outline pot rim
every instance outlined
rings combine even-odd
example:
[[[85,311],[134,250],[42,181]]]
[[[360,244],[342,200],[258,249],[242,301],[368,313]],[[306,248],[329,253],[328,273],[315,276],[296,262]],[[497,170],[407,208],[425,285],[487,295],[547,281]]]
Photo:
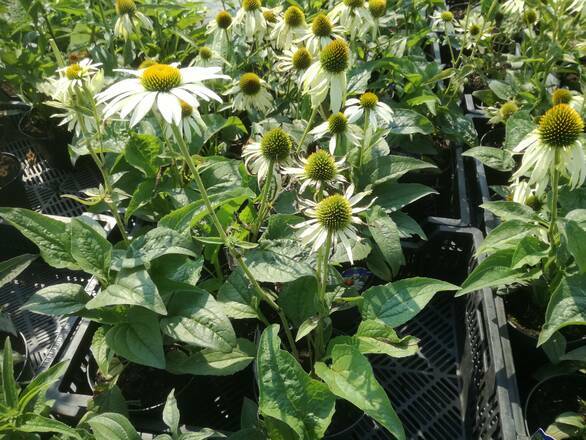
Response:
[[[531,434],[528,423],[527,412],[529,404],[535,392],[539,386],[548,381],[554,379],[566,376],[569,377],[577,377],[582,379],[586,381],[586,374],[579,374],[577,371],[572,373],[567,373],[555,374],[551,376],[545,378],[541,380],[536,384],[532,387],[526,399],[525,403],[523,407],[523,416],[525,428],[527,433]]]
[[[8,152],[0,151],[0,155],[6,156],[14,160],[18,165],[18,172],[14,175],[10,181],[8,181],[4,187],[0,186],[0,190],[2,190],[12,184],[16,181],[22,176],[24,172],[22,164],[20,160],[13,154]]]

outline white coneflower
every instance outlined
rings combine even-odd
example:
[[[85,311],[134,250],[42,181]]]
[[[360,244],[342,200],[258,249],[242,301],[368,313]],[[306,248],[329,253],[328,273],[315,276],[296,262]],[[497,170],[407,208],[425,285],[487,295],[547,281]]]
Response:
[[[294,228],[303,230],[299,236],[304,244],[312,244],[312,251],[316,252],[329,238],[335,253],[335,248],[339,243],[343,246],[352,265],[353,263],[352,246],[360,241],[355,224],[364,224],[356,214],[366,210],[371,206],[374,200],[367,206],[359,208],[355,206],[370,193],[364,192],[354,195],[354,186],[350,185],[344,194],[334,194],[317,203],[311,200],[305,200],[301,202],[304,214],[310,218],[310,220],[296,224]]]
[[[93,63],[91,59],[86,58],[76,63],[70,64],[69,66],[58,69],[59,79],[49,79],[49,80],[55,90],[49,95],[54,97],[66,94],[77,88],[80,88],[87,84],[99,70],[101,63]]]
[[[290,6],[285,12],[283,17],[278,19],[278,21],[271,34],[271,38],[275,40],[275,47],[282,50],[287,50],[292,46],[294,41],[298,39],[304,35],[307,27],[304,13],[298,6]]]
[[[121,37],[126,40],[129,38],[130,34],[134,33],[135,29],[140,30],[141,25],[149,31],[153,29],[151,20],[137,9],[135,2],[132,0],[115,0],[115,7],[118,17],[114,29],[114,34]]]
[[[293,167],[286,167],[282,170],[284,174],[292,175],[302,182],[298,192],[300,195],[311,185],[317,194],[321,194],[326,187],[334,188],[346,182],[345,178],[341,173],[344,169],[344,160],[336,161],[333,156],[324,150],[317,150],[308,157],[300,159],[300,162]]]
[[[371,16],[372,36],[373,40],[375,40],[379,32],[380,26],[388,26],[390,21],[391,21],[391,17],[385,16],[387,11],[387,0],[368,0],[368,8]]]
[[[198,55],[190,62],[189,66],[208,67],[222,67],[226,61],[222,56],[210,47],[205,46],[198,49]]]
[[[584,111],[584,96],[575,91],[563,88],[558,88],[552,93],[551,97],[553,105],[562,104],[568,104],[578,112],[581,113]]]
[[[45,104],[60,111],[59,113],[52,114],[50,118],[57,118],[61,120],[58,126],[67,126],[68,131],[74,131],[78,136],[83,132],[95,132],[97,128],[97,124],[94,115],[88,112],[84,112],[79,108],[78,99],[75,95],[69,94],[63,94],[54,97],[54,100],[46,101]]]
[[[336,24],[339,18],[331,19],[324,13],[320,13],[313,19],[310,31],[298,40],[299,43],[303,42],[306,48],[311,52],[313,56],[317,56],[319,52],[335,39],[343,39],[344,28]]]
[[[252,173],[257,175],[259,186],[268,174],[274,175],[274,168],[288,164],[292,147],[292,141],[289,135],[281,128],[273,128],[264,134],[260,142],[251,143],[244,146],[242,154],[247,167]]]
[[[329,91],[330,101],[330,108],[332,112],[337,112],[341,109],[345,97],[347,84],[346,79],[346,72],[349,66],[350,60],[350,51],[346,42],[342,40],[338,39],[328,44],[321,52],[319,58],[305,73],[302,78],[303,86],[303,93],[310,95],[313,109],[319,106],[325,99]]]
[[[343,0],[342,2],[335,6],[328,16],[333,19],[335,18],[339,18],[340,23],[351,36],[352,41],[358,36],[364,35],[367,29],[371,28],[371,18],[370,13],[366,5],[364,0]]]
[[[521,166],[512,177],[517,179],[529,173],[529,185],[537,185],[540,195],[549,184],[550,170],[557,169],[569,179],[569,187],[574,188],[583,184],[586,177],[586,157],[584,151],[584,122],[576,110],[566,104],[558,104],[550,109],[541,117],[538,128],[534,130],[514,148],[513,153],[524,153]]]
[[[267,23],[263,13],[261,0],[242,0],[241,8],[238,11],[233,21],[232,26],[236,31],[242,30],[244,31],[244,35],[248,41],[262,41],[267,31]]]
[[[192,133],[195,133],[200,136],[206,128],[206,125],[201,116],[197,107],[194,107],[188,104],[184,101],[180,101],[182,114],[180,123],[178,124],[179,128],[179,132],[188,144],[191,143],[192,137]],[[165,125],[164,128],[165,134],[168,138],[172,138],[174,134],[172,127],[169,125]]]
[[[233,107],[235,110],[244,111],[255,109],[263,113],[269,112],[273,107],[273,100],[272,96],[266,87],[266,82],[260,78],[257,74],[250,72],[242,74],[238,81],[234,83],[232,88],[227,91],[226,94],[234,94]]]
[[[485,42],[491,38],[492,34],[492,26],[487,23],[482,15],[472,12],[466,20],[466,18],[459,21],[456,28],[457,32],[463,33],[465,42],[464,49],[472,49],[473,47],[477,47],[480,53],[484,53],[485,47],[480,44]]]
[[[207,26],[206,34],[212,36],[212,47],[224,55],[231,42],[229,40],[228,32],[233,20],[229,12],[223,10],[218,12],[213,20],[210,21]]]
[[[358,122],[363,116],[368,119],[368,127],[372,129],[377,129],[381,122],[388,125],[393,119],[393,111],[387,104],[380,102],[377,95],[370,92],[366,92],[358,99],[354,98],[347,101],[348,106],[344,112],[345,115],[350,123]]]
[[[293,47],[285,51],[282,56],[278,56],[279,61],[276,65],[277,72],[294,72],[297,76],[296,82],[300,85],[302,76],[311,65],[312,61],[312,57],[309,51],[304,47],[298,48],[294,46]]]
[[[432,21],[432,25],[431,27],[433,31],[440,31],[444,32],[448,35],[453,35],[456,33],[455,26],[455,20],[454,16],[452,12],[448,10],[435,10],[431,17]]]
[[[114,84],[104,91],[96,96],[98,103],[107,103],[104,109],[104,117],[107,118],[119,112],[121,118],[125,118],[132,113],[130,120],[130,126],[134,126],[144,118],[151,109],[157,109],[167,123],[179,125],[182,115],[181,100],[195,108],[199,107],[198,98],[207,101],[214,100],[221,103],[222,99],[213,91],[203,85],[203,81],[217,79],[231,79],[227,76],[221,74],[221,69],[215,67],[207,68],[195,67],[179,68],[177,63],[171,64],[154,64],[144,69],[134,70],[119,69],[119,71],[127,73],[134,76],[134,78],[126,79]]]
[[[310,134],[314,135],[316,140],[321,138],[329,134],[331,137],[329,143],[329,150],[332,155],[336,154],[336,150],[342,150],[344,155],[346,152],[346,146],[356,146],[360,144],[360,139],[362,135],[360,128],[358,126],[349,123],[347,117],[342,113],[331,114],[328,120],[311,130]]]

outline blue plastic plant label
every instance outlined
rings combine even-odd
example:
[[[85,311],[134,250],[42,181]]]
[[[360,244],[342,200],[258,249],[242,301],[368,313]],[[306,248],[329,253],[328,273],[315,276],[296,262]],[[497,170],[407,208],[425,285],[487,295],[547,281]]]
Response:
[[[556,440],[555,438],[546,434],[544,430],[540,428],[531,436],[530,440]]]
[[[344,280],[344,284],[350,287],[354,287],[360,292],[364,289],[372,277],[372,273],[368,269],[361,267],[352,267],[341,273]]]

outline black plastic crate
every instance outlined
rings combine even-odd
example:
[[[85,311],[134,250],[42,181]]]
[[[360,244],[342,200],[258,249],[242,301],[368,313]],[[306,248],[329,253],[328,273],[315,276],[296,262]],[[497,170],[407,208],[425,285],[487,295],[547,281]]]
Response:
[[[421,350],[416,356],[403,359],[394,359],[383,356],[371,356],[376,376],[387,391],[404,425],[410,439],[478,439],[511,440],[523,438],[524,429],[502,300],[486,289],[455,300],[451,294],[440,294],[413,320],[398,330],[400,334],[411,334],[421,339]],[[456,221],[448,220],[438,224],[428,225],[429,241],[418,249],[408,253],[407,276],[425,275],[460,284],[475,264],[473,252],[482,240],[482,234],[478,229],[455,226]],[[239,378],[195,378],[193,392],[205,390],[206,398],[198,396],[197,409],[193,404],[182,408],[184,417],[188,411],[197,412],[204,426],[230,431],[238,428],[241,404],[244,397],[253,398],[251,373],[245,373]],[[61,382],[51,390],[50,397],[56,400],[54,409],[57,414],[69,418],[79,418],[84,412],[91,393],[87,383],[86,372],[92,361],[89,351],[92,329],[88,322],[82,321],[66,349],[59,358],[72,360]],[[371,419],[364,416],[349,434],[338,438],[352,440],[386,440],[392,437]],[[139,429],[149,433],[156,430],[158,416],[152,415],[145,417],[133,416],[133,420]]]

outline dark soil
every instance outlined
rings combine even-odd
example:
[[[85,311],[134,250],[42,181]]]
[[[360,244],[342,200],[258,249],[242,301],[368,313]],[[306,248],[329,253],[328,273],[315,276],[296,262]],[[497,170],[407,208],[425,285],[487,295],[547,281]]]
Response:
[[[0,189],[1,189],[7,186],[17,178],[21,170],[21,166],[18,160],[14,156],[3,153],[0,153]]]
[[[124,370],[117,383],[121,390],[129,405],[130,410],[141,410],[148,409],[157,405],[164,404],[168,395],[173,388],[177,394],[191,381],[191,376],[179,376],[171,374],[163,370],[153,368],[135,364],[129,364]]]
[[[535,388],[526,407],[526,419],[530,434],[534,432],[539,428],[546,429],[550,424],[554,422],[556,417],[564,412],[573,411],[578,411],[579,407],[579,399],[586,399],[586,375],[571,375],[557,376],[544,381]]]

